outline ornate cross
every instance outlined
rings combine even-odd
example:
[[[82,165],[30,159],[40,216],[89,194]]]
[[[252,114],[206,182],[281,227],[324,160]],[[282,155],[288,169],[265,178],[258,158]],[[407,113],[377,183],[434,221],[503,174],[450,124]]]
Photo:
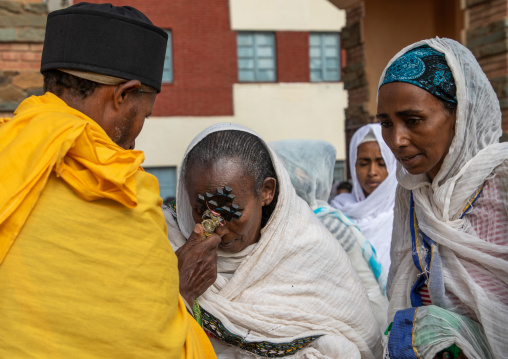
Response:
[[[224,225],[224,221],[231,221],[234,219],[238,219],[243,215],[239,210],[239,206],[233,203],[235,196],[232,192],[231,188],[224,186],[224,188],[218,188],[213,195],[207,191],[204,195],[199,194],[196,200],[199,204],[198,210],[203,212],[202,216],[203,220],[202,224],[205,232],[202,240],[212,234],[219,225]]]

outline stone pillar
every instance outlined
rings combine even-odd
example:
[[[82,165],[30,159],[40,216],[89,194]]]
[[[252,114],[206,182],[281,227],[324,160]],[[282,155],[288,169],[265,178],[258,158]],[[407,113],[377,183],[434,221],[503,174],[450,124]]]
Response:
[[[466,22],[465,26],[466,32],[466,44],[473,53],[492,84],[500,102],[503,122],[502,125],[504,134],[503,139],[508,141],[508,0],[465,0]]]
[[[346,52],[346,63],[343,80],[345,89],[348,90],[348,107],[345,111],[346,149],[346,158],[349,158],[349,145],[351,138],[356,130],[363,125],[372,122],[373,118],[369,114],[367,108],[368,108],[369,94],[368,83],[365,71],[365,54],[364,43],[362,37],[362,22],[365,15],[364,5],[364,1],[355,1],[357,2],[346,10],[346,25],[342,30],[342,47]],[[346,163],[349,177],[349,162]]]
[[[8,1],[2,0],[0,4],[0,115],[9,117],[21,101],[30,96],[42,94],[43,80],[39,71],[46,24],[47,9],[42,0],[37,2],[24,0],[14,1]]]

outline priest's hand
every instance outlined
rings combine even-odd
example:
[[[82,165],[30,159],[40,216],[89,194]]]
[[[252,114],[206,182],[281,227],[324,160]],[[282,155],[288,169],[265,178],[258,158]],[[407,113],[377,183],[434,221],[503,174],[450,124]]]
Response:
[[[186,243],[175,252],[177,256],[178,260],[179,279],[180,283],[179,287],[180,293],[190,306],[192,306],[193,301],[206,291],[215,281],[217,277],[217,249],[223,235],[227,234],[230,231],[225,227],[218,227],[215,233],[201,241],[204,231],[201,224],[196,224]]]

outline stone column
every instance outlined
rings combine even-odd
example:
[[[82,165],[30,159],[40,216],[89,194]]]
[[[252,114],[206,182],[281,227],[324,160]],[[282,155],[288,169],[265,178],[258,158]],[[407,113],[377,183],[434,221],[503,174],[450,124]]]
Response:
[[[483,70],[491,82],[500,102],[502,113],[503,140],[508,140],[508,0],[465,0],[466,22],[465,26],[466,32],[466,44],[476,57]]]
[[[25,0],[13,1],[2,0],[0,4],[0,115],[9,117],[21,101],[30,96],[42,94],[43,81],[40,72],[40,61],[44,39],[47,11],[46,5],[42,1],[34,2],[29,2]]]
[[[342,30],[342,47],[346,52],[346,63],[343,80],[345,89],[348,90],[348,107],[345,111],[345,118],[346,158],[349,158],[349,145],[351,138],[356,130],[363,125],[372,122],[373,118],[368,111],[369,92],[367,79],[365,69],[365,47],[362,35],[362,23],[365,15],[364,2],[358,0],[345,2],[340,0],[333,3],[346,9],[346,25]],[[346,166],[349,177],[349,163],[347,160]]]

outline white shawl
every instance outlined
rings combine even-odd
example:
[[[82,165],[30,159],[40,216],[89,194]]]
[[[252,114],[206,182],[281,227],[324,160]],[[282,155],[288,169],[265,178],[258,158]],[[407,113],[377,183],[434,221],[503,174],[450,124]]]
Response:
[[[286,171],[274,153],[270,150],[271,157],[278,177],[280,189],[277,205],[267,224],[262,230],[259,242],[234,255],[219,252],[217,281],[199,299],[199,303],[204,310],[205,329],[218,337],[225,334],[213,330],[221,325],[238,340],[235,347],[221,345],[218,340],[212,340],[220,358],[252,358],[251,353],[242,349],[266,350],[273,355],[293,346],[285,343],[304,341],[309,337],[320,336],[295,354],[292,358],[378,358],[381,352],[380,338],[375,318],[370,308],[367,296],[344,251],[313,213],[305,202],[296,195]],[[191,207],[185,186],[182,168],[177,189],[177,214],[179,231],[171,216],[167,216],[169,238],[175,249],[183,245],[194,225],[191,213]],[[185,155],[207,135],[213,132],[230,129],[244,131],[257,135],[249,129],[235,124],[217,124],[203,131],[190,144]],[[209,312],[214,318],[206,318]]]
[[[508,188],[507,168],[508,144],[497,143],[501,133],[501,114],[498,100],[490,83],[471,52],[453,40],[436,38],[415,43],[401,50],[388,64],[387,69],[394,60],[412,48],[426,44],[445,54],[447,63],[451,69],[456,83],[458,104],[455,136],[441,168],[431,184],[424,175],[410,175],[399,163],[397,171],[399,186],[396,197],[395,217],[391,255],[392,262],[387,289],[390,298],[389,323],[397,311],[411,307],[410,290],[419,273],[413,264],[409,215],[410,190],[414,195],[415,211],[419,228],[437,244],[437,252],[431,265],[429,291],[433,304],[454,313],[472,312],[481,325],[495,358],[507,358],[508,351],[508,247],[489,243],[487,238],[479,238],[462,230],[469,225],[468,217],[459,218],[468,200],[491,175],[499,176],[504,199]],[[437,337],[436,342],[418,348],[422,358],[432,358],[436,351],[454,343],[464,350],[467,358],[483,358],[487,356],[478,343],[466,339],[460,332],[446,333],[437,320],[429,326]],[[458,307],[449,299],[451,295],[456,296],[462,304]],[[481,273],[484,280],[475,282],[475,274]],[[431,309],[423,307],[421,313],[430,313]],[[447,334],[451,339],[446,343],[442,340]],[[441,289],[431,283],[441,282]],[[380,81],[380,85],[385,75],[384,71]]]
[[[379,123],[364,125],[356,131],[351,140],[349,155],[349,162],[353,188],[352,196],[348,194],[339,195],[332,201],[331,205],[341,211],[355,221],[359,226],[362,233],[375,249],[378,258],[382,263],[384,271],[388,274],[390,267],[390,246],[392,234],[393,218],[393,211],[395,200],[395,191],[397,186],[396,173],[396,160],[388,147],[382,138],[381,127]],[[388,174],[387,178],[366,198],[357,176],[356,169],[356,164],[359,144],[372,129],[380,149],[381,154],[385,162]]]
[[[272,142],[268,144],[284,165],[289,174],[297,194],[308,203],[316,215],[345,250],[355,270],[358,274],[368,294],[370,303],[382,332],[386,330],[386,324],[388,301],[384,293],[386,282],[386,274],[381,270],[382,265],[378,260],[371,245],[362,234],[355,223],[340,211],[330,206],[326,200],[331,190],[334,166],[336,159],[336,150],[329,142],[317,140],[294,139]]]

